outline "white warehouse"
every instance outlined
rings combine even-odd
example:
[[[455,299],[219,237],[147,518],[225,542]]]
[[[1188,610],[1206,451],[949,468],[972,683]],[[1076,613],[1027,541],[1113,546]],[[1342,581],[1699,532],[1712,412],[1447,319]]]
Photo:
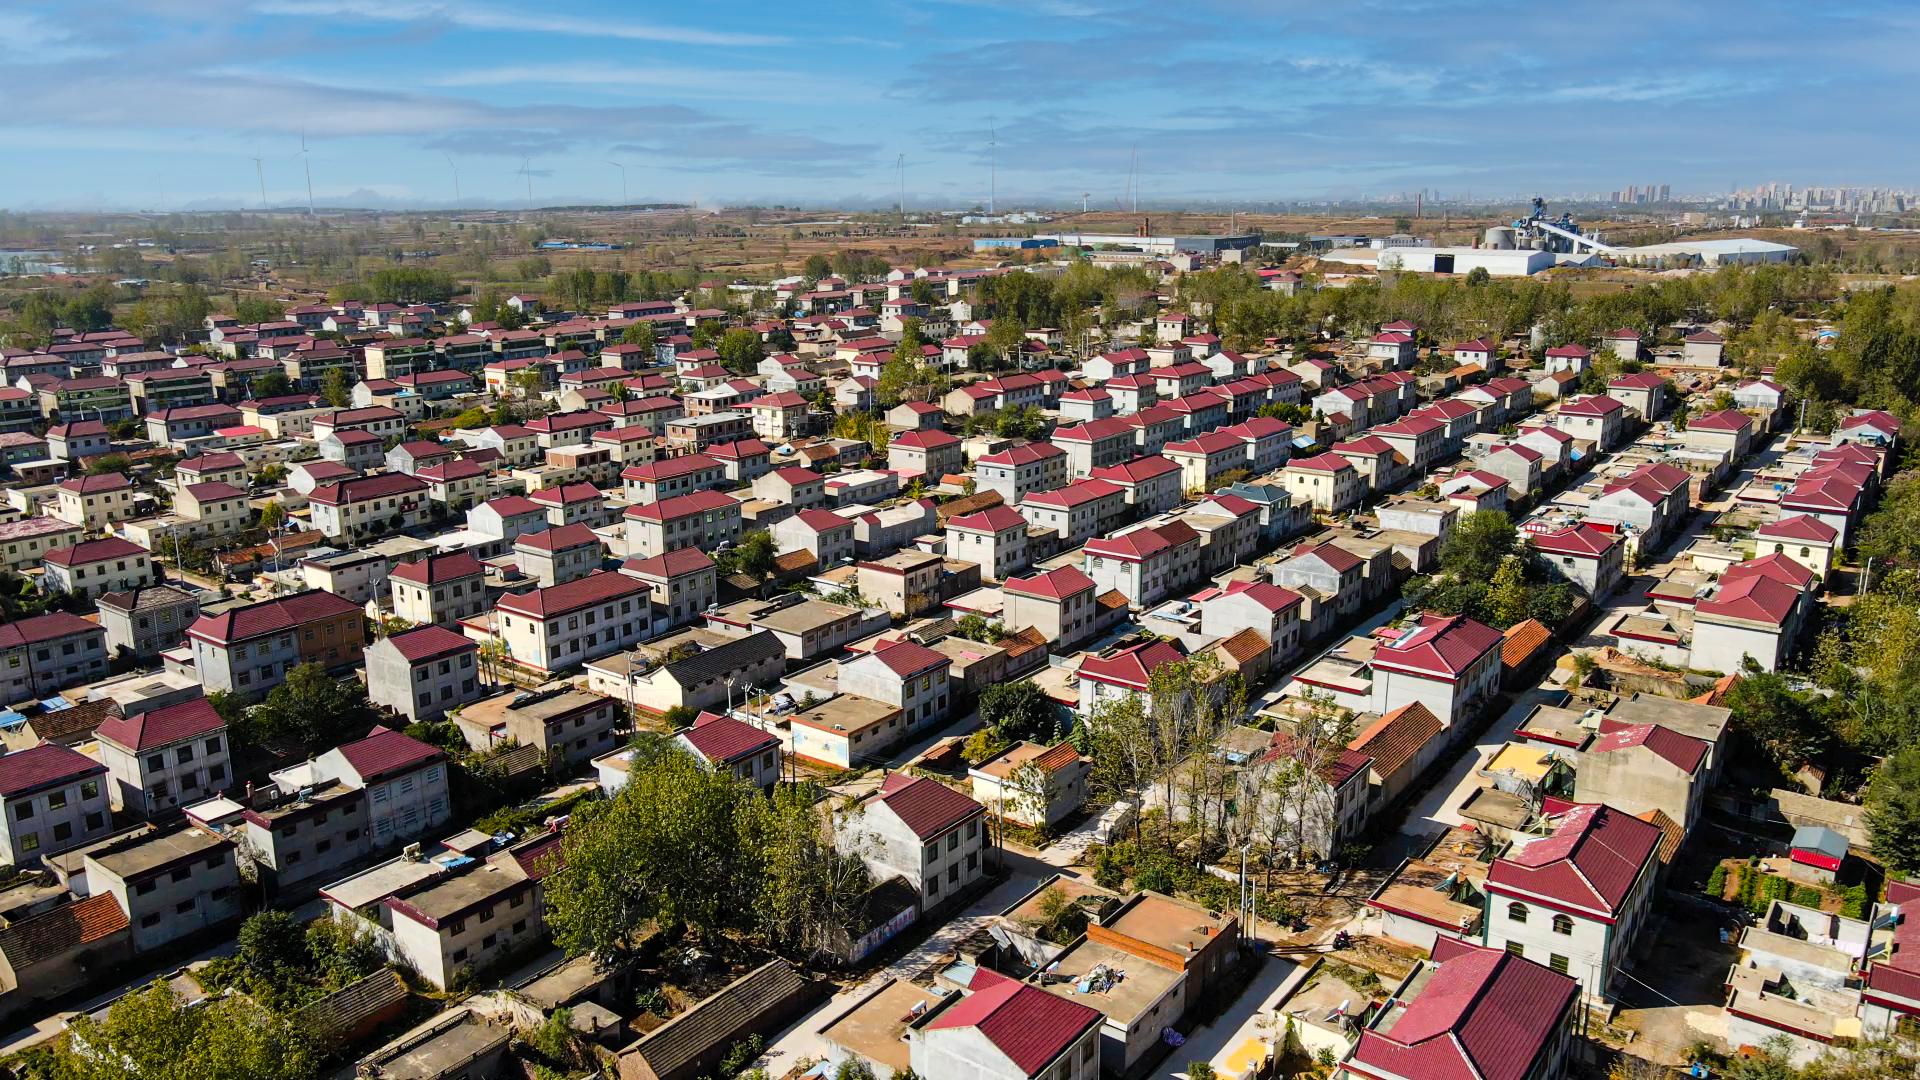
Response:
[[[1458,247],[1406,247],[1394,246],[1377,250],[1376,265],[1381,272],[1396,270],[1430,273],[1449,273],[1466,274],[1477,268],[1485,269],[1491,276],[1527,276],[1554,267],[1557,258],[1554,253],[1537,250]]]

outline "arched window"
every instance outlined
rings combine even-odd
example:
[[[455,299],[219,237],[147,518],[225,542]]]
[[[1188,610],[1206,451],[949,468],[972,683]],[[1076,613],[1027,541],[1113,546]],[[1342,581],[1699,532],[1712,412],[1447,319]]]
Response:
[[[1565,914],[1556,914],[1552,921],[1552,928],[1555,933],[1566,935],[1571,935],[1573,931],[1573,920]]]
[[[1508,908],[1508,916],[1511,921],[1518,923],[1526,923],[1528,915],[1528,908],[1522,903],[1515,902],[1510,904]]]

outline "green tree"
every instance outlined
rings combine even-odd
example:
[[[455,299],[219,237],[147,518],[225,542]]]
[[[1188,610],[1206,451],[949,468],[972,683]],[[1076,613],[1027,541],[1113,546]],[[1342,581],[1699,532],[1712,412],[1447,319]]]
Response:
[[[1505,511],[1482,510],[1469,515],[1455,527],[1442,547],[1440,561],[1443,570],[1463,581],[1489,581],[1513,550],[1519,534]]]
[[[1891,869],[1903,874],[1920,873],[1920,745],[1908,745],[1885,758],[1876,770],[1866,793],[1866,816],[1874,854]]]
[[[290,395],[294,389],[287,375],[281,371],[270,371],[255,377],[248,385],[247,391],[249,396],[257,400],[272,397]]]
[[[260,511],[260,523],[262,527],[270,532],[278,529],[286,520],[286,510],[278,500],[268,500],[262,507]]]
[[[249,917],[241,926],[237,935],[236,958],[242,966],[258,977],[274,985],[284,985],[309,963],[304,932],[288,912],[277,910],[264,910]]]
[[[546,878],[547,922],[556,943],[570,955],[622,956],[636,931],[650,922],[672,932],[684,927],[706,934],[753,918],[751,906],[740,901],[759,893],[765,835],[763,803],[757,791],[727,771],[710,771],[670,743],[646,759],[636,752],[626,786],[611,800],[583,803],[574,814],[564,838],[562,866]]]
[[[737,327],[726,330],[716,345],[722,364],[734,373],[745,375],[754,373],[765,354],[764,345],[758,334],[750,329]]]
[[[1031,740],[1050,741],[1058,736],[1059,711],[1043,689],[1029,680],[1006,683],[997,683],[981,691],[978,708],[982,723],[1010,740]]]
[[[350,407],[351,401],[351,383],[345,369],[335,368],[328,371],[323,379],[321,395],[328,406],[338,409]]]
[[[67,1037],[53,1044],[48,1080],[240,1080],[306,1080],[317,1075],[319,1059],[310,1043],[285,1019],[268,1012],[243,996],[214,997],[189,1005],[161,980],[119,999],[101,1021],[82,1014],[71,1019]]]
[[[319,662],[298,665],[252,710],[250,718],[259,745],[319,750],[365,733],[379,718],[356,679],[335,680]]]
[[[249,325],[270,322],[281,321],[284,312],[279,304],[267,298],[255,296],[245,296],[237,299],[234,305],[234,316],[240,323]]]
[[[1519,555],[1508,555],[1500,564],[1493,576],[1489,601],[1495,628],[1505,629],[1528,618],[1530,610],[1530,596],[1525,577],[1525,565]]]
[[[768,530],[760,529],[745,533],[731,548],[716,554],[715,559],[719,571],[724,575],[745,574],[755,581],[757,588],[763,588],[772,575],[778,550],[777,545]]]
[[[859,852],[837,848],[823,814],[806,787],[778,788],[771,805],[764,849],[765,875],[756,909],[762,933],[775,948],[804,962],[829,954],[840,931],[855,924],[872,881]]]
[[[1821,752],[1827,743],[1828,733],[1804,697],[1792,689],[1784,676],[1771,672],[1748,671],[1728,692],[1725,699],[1734,727],[1761,748],[1782,768],[1791,769]]]
[[[650,360],[656,347],[656,337],[654,324],[644,321],[637,321],[624,328],[621,337],[622,343],[641,347]]]

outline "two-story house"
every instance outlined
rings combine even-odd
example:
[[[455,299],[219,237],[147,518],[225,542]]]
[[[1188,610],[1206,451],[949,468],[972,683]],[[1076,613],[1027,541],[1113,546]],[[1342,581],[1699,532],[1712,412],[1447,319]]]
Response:
[[[96,731],[102,764],[107,765],[110,781],[109,800],[114,809],[145,818],[157,818],[175,809],[216,795],[230,784],[230,748],[225,722],[204,696],[123,717],[107,717]]]

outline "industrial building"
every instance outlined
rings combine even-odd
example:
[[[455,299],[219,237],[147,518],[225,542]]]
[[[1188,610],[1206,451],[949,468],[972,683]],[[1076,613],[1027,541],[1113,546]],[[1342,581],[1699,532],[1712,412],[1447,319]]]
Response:
[[[1536,250],[1457,247],[1389,247],[1375,251],[1375,265],[1379,271],[1397,270],[1436,273],[1468,273],[1475,269],[1484,269],[1491,276],[1526,276],[1552,268],[1558,257],[1552,252]]]
[[[1251,249],[1261,242],[1256,234],[1209,236],[1158,236],[1119,234],[1070,233],[1042,235],[1034,238],[1064,246],[1075,246],[1084,248],[1105,247],[1129,248],[1156,254],[1169,255],[1182,252],[1208,254],[1229,250]]]
[[[1616,249],[1609,256],[1619,265],[1647,266],[1692,266],[1715,267],[1723,265],[1788,262],[1801,251],[1794,246],[1749,238],[1727,238],[1723,239],[1690,239],[1632,248]]]

